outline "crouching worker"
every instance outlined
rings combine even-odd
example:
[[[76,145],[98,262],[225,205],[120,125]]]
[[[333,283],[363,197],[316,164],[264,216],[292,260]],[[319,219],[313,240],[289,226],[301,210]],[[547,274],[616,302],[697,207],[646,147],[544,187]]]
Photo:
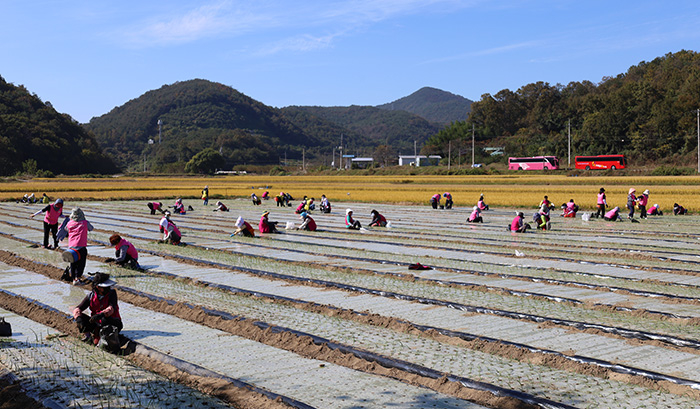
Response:
[[[270,211],[265,211],[261,216],[259,223],[259,229],[260,233],[279,233],[279,232],[276,226],[278,222],[269,221],[268,216]]]
[[[570,199],[570,200],[567,204],[562,205],[563,209],[562,217],[575,218],[577,213],[579,209],[579,206],[574,203],[574,199]]]
[[[138,253],[135,247],[128,241],[117,234],[113,234],[109,239],[111,245],[115,246],[115,259],[112,260],[108,259],[107,262],[112,261],[120,266],[127,267],[137,270],[141,269],[141,268],[138,262]]]
[[[660,208],[658,204],[655,204],[647,210],[647,213],[648,215],[659,216],[663,215],[663,213]]]
[[[614,208],[607,212],[604,216],[604,220],[611,221],[622,221],[619,214],[620,208],[618,207],[614,207]]]
[[[155,215],[156,211],[158,211],[162,214],[165,212],[162,208],[162,203],[160,202],[150,202],[146,204],[150,210],[150,215]]]
[[[516,233],[523,233],[527,231],[531,226],[527,223],[524,222],[524,212],[516,212],[516,216],[513,220],[510,227],[509,231]]]
[[[352,217],[353,213],[353,209],[346,209],[346,216],[345,220],[346,228],[350,229],[359,230],[361,229],[361,223]]]
[[[220,211],[227,212],[229,211],[228,207],[221,202],[222,201],[217,201],[216,204],[216,208],[212,211]]]
[[[317,226],[313,218],[306,212],[302,212],[300,216],[300,218],[302,221],[301,225],[296,229],[298,230],[315,231],[317,230]]]
[[[241,217],[240,215],[236,221],[235,225],[237,229],[231,235],[231,237],[237,235],[241,235],[245,237],[255,237],[255,233],[253,227]]]
[[[170,220],[171,214],[169,211],[165,211],[164,216],[160,222],[160,230],[163,234],[163,242],[168,243],[175,245],[179,245],[181,240],[181,234],[178,228],[175,223]]]
[[[387,222],[386,218],[375,210],[372,210],[370,214],[372,216],[372,220],[369,225],[371,227],[387,227]]]
[[[688,210],[682,206],[677,203],[674,203],[673,210],[674,215],[684,215],[688,213]]]
[[[483,219],[481,215],[481,210],[478,206],[474,206],[472,212],[467,220],[468,223],[483,223]]]
[[[102,338],[110,351],[117,351],[120,347],[119,333],[123,327],[119,309],[116,290],[112,288],[116,283],[115,281],[110,279],[108,274],[97,272],[92,279],[92,290],[73,311],[73,316],[76,321],[79,330],[83,335],[83,341],[97,346]],[[89,317],[83,312],[89,308],[90,312]]]

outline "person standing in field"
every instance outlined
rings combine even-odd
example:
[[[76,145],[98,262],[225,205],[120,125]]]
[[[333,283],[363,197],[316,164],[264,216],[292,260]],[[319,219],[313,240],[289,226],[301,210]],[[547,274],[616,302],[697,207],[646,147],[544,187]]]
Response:
[[[43,224],[44,230],[43,247],[46,249],[50,249],[49,242],[49,232],[52,235],[54,244],[54,249],[58,248],[58,240],[57,236],[58,228],[58,219],[62,216],[63,200],[59,198],[52,204],[46,206],[30,216],[32,218],[44,211],[45,215]]]
[[[201,196],[203,203],[204,206],[208,205],[209,193],[209,189],[207,184],[202,191]]]
[[[642,218],[646,219],[647,217],[647,211],[646,207],[648,202],[649,195],[649,191],[647,188],[642,194],[642,195],[637,198],[637,204],[639,208],[640,214],[640,218]]]
[[[597,210],[595,216],[596,218],[603,217],[605,214],[605,210],[607,206],[606,196],[605,193],[605,189],[601,187],[597,196],[597,206],[596,204]]]
[[[636,189],[634,188],[630,188],[628,194],[627,200],[627,204],[626,205],[629,211],[628,216],[628,220],[633,220],[634,216],[635,205],[637,200],[636,195]]]
[[[78,285],[82,283],[82,277],[86,265],[87,253],[87,240],[88,232],[94,229],[92,225],[86,220],[84,213],[79,207],[75,207],[68,218],[66,218],[58,233],[59,240],[68,236],[69,251],[63,253],[64,261],[70,262],[69,270],[71,279],[74,285]]]

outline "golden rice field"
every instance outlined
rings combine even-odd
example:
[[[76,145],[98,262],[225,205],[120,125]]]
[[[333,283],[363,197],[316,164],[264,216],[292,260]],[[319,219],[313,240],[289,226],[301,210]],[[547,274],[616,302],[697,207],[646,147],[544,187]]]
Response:
[[[38,197],[45,193],[52,198],[61,197],[68,200],[159,200],[165,203],[172,198],[196,199],[205,185],[209,186],[211,199],[227,199],[248,197],[254,192],[260,196],[267,189],[273,197],[281,191],[290,193],[295,199],[306,196],[318,198],[324,193],[332,202],[344,201],[407,204],[426,204],[432,194],[449,192],[453,195],[455,206],[473,206],[483,193],[486,204],[499,207],[535,207],[546,194],[552,202],[558,205],[572,199],[584,209],[592,209],[600,187],[605,187],[609,205],[624,208],[628,189],[634,186],[639,194],[646,189],[650,190],[650,205],[657,203],[668,212],[676,201],[692,211],[700,210],[700,176],[670,176],[570,177],[565,175],[519,174],[503,175],[461,176],[426,175],[358,176],[354,175],[322,176],[291,176],[231,175],[216,177],[155,177],[71,178],[35,179],[28,181],[7,181],[0,184],[0,200],[8,201],[17,200],[25,194],[33,193]]]

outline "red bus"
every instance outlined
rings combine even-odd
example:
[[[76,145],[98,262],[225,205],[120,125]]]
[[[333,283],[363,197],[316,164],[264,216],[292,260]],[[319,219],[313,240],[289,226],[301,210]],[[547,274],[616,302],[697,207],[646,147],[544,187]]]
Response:
[[[575,156],[575,169],[595,170],[610,169],[614,170],[619,169],[624,169],[627,165],[627,161],[624,155],[598,155],[594,156]]]
[[[509,166],[509,170],[532,170],[555,169],[559,169],[559,159],[555,156],[537,156],[533,157],[510,157],[508,160]]]

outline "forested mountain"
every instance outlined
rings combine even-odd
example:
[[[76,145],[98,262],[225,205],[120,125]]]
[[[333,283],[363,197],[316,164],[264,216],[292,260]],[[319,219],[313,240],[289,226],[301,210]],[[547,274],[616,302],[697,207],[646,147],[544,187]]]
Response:
[[[389,111],[369,106],[329,107],[307,106],[294,106],[281,109],[285,115],[297,115],[301,112],[315,116],[346,130],[345,134],[350,136],[354,142],[350,142],[349,146],[360,150],[364,147],[367,152],[370,148],[382,145],[388,145],[399,153],[412,154],[414,150],[414,141],[421,145],[430,137],[441,129],[441,125],[432,123],[417,115],[401,110]],[[341,142],[336,137],[336,143]],[[344,144],[348,146],[347,139]]]
[[[553,85],[543,82],[527,84],[516,91],[505,89],[494,95],[487,94],[479,101],[473,103],[471,116],[467,121],[456,123],[443,130],[429,140],[425,148],[426,153],[446,153],[448,141],[471,140],[472,126],[480,146],[505,146],[507,156],[552,154],[567,158],[569,120],[572,143],[572,155],[607,154],[621,153],[633,158],[632,163],[642,163],[646,160],[674,163],[688,162],[694,157],[697,146],[697,110],[700,106],[700,55],[692,51],[679,51],[630,67],[626,73],[604,79],[598,85],[587,81]]]
[[[117,172],[117,168],[112,160],[104,154],[92,136],[68,115],[58,113],[49,102],[44,103],[35,95],[31,94],[22,86],[16,86],[7,82],[0,76],[0,175],[10,175],[22,170],[35,161],[37,170],[49,171],[55,174],[72,174],[95,173],[108,174]]]
[[[466,120],[471,109],[472,101],[461,96],[437,89],[429,87],[424,87],[410,95],[389,103],[377,106],[377,108],[388,110],[403,110],[418,115],[431,122],[447,125],[453,122]]]
[[[198,79],[163,86],[159,89],[150,91],[102,116],[94,118],[85,126],[97,135],[98,142],[125,167],[137,167],[146,160],[153,169],[168,170],[166,165],[175,167],[169,170],[184,169],[184,163],[206,147],[219,151],[226,161],[227,168],[237,164],[255,164],[278,163],[280,153],[288,150],[291,157],[301,154],[302,146],[312,147],[322,145],[324,141],[307,134],[281,115],[279,110],[269,107],[242,94],[230,87],[221,84]],[[159,119],[162,124],[159,136]]]

